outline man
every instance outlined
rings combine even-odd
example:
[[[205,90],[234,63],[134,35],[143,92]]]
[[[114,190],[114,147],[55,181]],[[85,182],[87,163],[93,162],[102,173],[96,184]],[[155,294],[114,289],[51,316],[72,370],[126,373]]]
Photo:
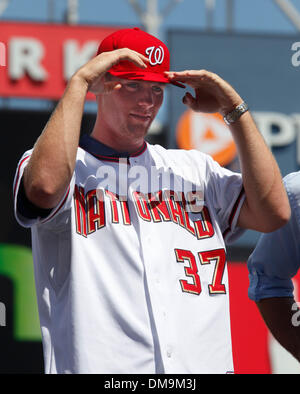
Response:
[[[231,373],[233,369],[229,313],[228,285],[224,239],[233,241],[246,227],[261,231],[272,231],[285,223],[290,216],[289,204],[276,163],[255,126],[247,107],[237,92],[217,75],[204,70],[169,71],[169,53],[165,43],[138,29],[122,29],[102,41],[96,56],[78,70],[71,79],[62,98],[32,150],[24,154],[18,166],[14,188],[16,217],[21,225],[31,227],[37,294],[45,357],[46,373]],[[183,103],[197,111],[220,112],[229,123],[239,151],[243,177],[222,168],[208,156],[196,151],[169,150],[145,143],[144,138],[163,101],[164,88],[168,82],[182,87],[185,83],[195,90],[195,96],[188,92],[183,96]],[[78,146],[85,96],[89,90],[96,95],[98,113],[91,136],[85,136]]]
[[[249,276],[250,281],[248,294],[250,299],[256,302],[258,308],[268,327],[274,336],[283,347],[287,350],[300,362],[300,333],[299,310],[295,302],[293,292],[294,288],[292,279],[296,274],[300,266],[300,172],[289,173],[284,179],[284,182],[287,192],[291,208],[291,217],[288,223],[276,231],[269,234],[263,234],[260,238],[255,249],[249,258],[248,262]]]

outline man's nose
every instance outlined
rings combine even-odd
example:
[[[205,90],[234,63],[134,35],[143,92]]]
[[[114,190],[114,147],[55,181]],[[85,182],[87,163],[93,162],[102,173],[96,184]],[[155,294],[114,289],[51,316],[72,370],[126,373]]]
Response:
[[[143,106],[150,107],[154,106],[154,100],[153,93],[151,89],[146,89],[142,91],[138,100],[139,105]]]

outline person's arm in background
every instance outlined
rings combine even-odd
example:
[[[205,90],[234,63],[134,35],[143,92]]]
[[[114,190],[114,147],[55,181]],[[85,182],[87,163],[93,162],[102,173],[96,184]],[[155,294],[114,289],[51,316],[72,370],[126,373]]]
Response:
[[[241,209],[238,221],[238,227],[264,232],[271,232],[285,224],[290,216],[290,209],[287,196],[283,186],[282,179],[277,163],[258,130],[251,116],[250,112],[246,112],[236,121],[229,126],[238,150],[241,167],[246,198]],[[184,95],[183,102],[194,111],[205,112],[218,112],[224,116],[231,112],[243,101],[236,91],[225,81],[217,75],[205,70],[188,70],[180,72],[169,72],[168,76],[173,80],[187,84],[196,91],[193,97],[189,92]]]
[[[103,53],[93,58],[76,72],[71,79],[62,97],[35,145],[28,164],[24,171],[24,188],[27,199],[39,208],[47,209],[55,207],[61,200],[71,180],[75,165],[85,100],[87,92],[90,91],[95,94],[104,93],[109,93],[110,90],[120,88],[116,82],[103,81],[103,76],[112,66],[122,60],[129,60],[141,67],[146,67],[147,58],[136,52],[125,48],[114,51]]]
[[[300,266],[300,172],[296,172],[290,174],[284,178],[284,182],[287,192],[292,212],[289,222],[283,227],[272,233],[262,235],[259,240],[254,251],[248,259],[249,281],[248,295],[251,300],[255,301],[258,308],[267,326],[278,342],[300,362],[300,316],[298,307],[294,300],[297,296],[294,292],[294,288],[292,279],[296,274]]]
[[[256,304],[267,326],[276,340],[300,362],[300,322],[297,318],[299,314],[299,309],[293,298],[287,297],[275,297],[273,298],[266,298],[256,302]]]

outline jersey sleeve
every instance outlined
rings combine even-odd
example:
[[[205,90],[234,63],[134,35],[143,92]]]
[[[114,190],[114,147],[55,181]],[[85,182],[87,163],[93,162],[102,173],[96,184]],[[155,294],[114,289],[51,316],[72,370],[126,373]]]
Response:
[[[69,185],[64,195],[59,203],[52,209],[45,210],[37,208],[33,209],[34,205],[29,202],[23,200],[26,198],[22,192],[22,182],[24,171],[27,166],[33,150],[31,149],[23,154],[18,164],[14,179],[13,187],[14,209],[15,218],[20,225],[27,228],[36,225],[40,225],[46,223],[50,223],[58,225],[61,219],[63,219],[61,214],[66,211],[67,211],[71,204],[74,186],[74,174]],[[20,206],[25,206],[28,208],[20,210]]]
[[[263,298],[278,297],[293,297],[293,284],[292,279],[296,274],[299,269],[300,263],[300,246],[299,242],[300,236],[300,172],[290,174],[284,178],[284,182],[288,196],[291,208],[291,218],[287,224],[274,232],[261,235],[261,236],[253,252],[248,260],[249,282],[248,295],[251,300],[258,301]]]
[[[207,156],[206,171],[206,186],[205,190],[206,198],[209,199],[215,210],[218,220],[225,242],[229,244],[235,241],[243,234],[245,230],[238,227],[237,223],[241,208],[245,199],[242,176],[240,173],[233,172],[221,166],[209,156]]]

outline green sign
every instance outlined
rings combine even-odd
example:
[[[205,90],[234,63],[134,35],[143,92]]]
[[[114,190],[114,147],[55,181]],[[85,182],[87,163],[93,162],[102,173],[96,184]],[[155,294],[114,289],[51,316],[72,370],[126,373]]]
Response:
[[[41,334],[38,313],[34,277],[32,254],[29,248],[17,245],[0,244],[0,276],[4,276],[10,279],[13,284],[13,305],[6,305],[6,308],[13,308],[13,335],[15,340],[20,341],[41,341]]]

